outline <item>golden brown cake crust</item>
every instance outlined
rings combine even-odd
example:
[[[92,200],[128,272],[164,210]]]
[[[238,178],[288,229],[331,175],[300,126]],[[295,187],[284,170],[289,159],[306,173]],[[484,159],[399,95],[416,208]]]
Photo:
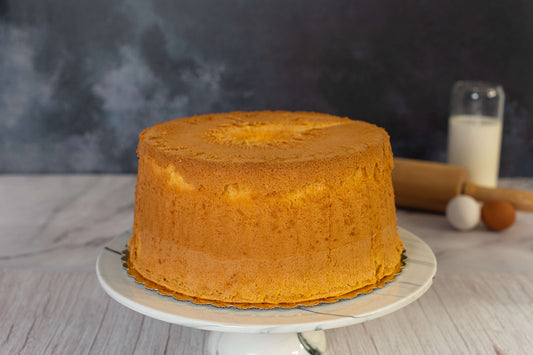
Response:
[[[391,176],[392,156],[388,135],[384,130],[368,123],[318,113],[261,111],[257,112],[238,112],[198,116],[161,123],[142,132],[138,148],[139,164],[133,235],[128,244],[131,266],[143,277],[169,290],[198,299],[227,304],[295,304],[334,297],[379,284],[384,279],[397,272],[403,247],[397,232]]]

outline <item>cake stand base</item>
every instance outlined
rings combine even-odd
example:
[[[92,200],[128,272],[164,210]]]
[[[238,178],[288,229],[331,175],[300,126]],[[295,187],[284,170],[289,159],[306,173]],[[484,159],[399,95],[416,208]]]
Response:
[[[207,353],[211,355],[310,355],[316,355],[325,353],[326,349],[326,337],[324,331],[314,331],[298,333],[248,334],[211,331],[208,336],[207,345]]]
[[[166,322],[210,331],[206,346],[207,351],[211,354],[281,355],[288,354],[323,354],[326,349],[326,338],[323,330],[347,326],[378,318],[403,308],[423,295],[431,285],[437,269],[435,256],[427,244],[415,235],[399,227],[399,233],[403,241],[407,260],[401,273],[383,287],[374,290],[370,293],[332,303],[313,306],[300,306],[289,309],[238,309],[231,307],[217,307],[209,305],[199,305],[162,295],[136,282],[127,274],[122,265],[122,252],[131,234],[127,232],[118,236],[106,245],[99,255],[96,266],[98,279],[103,289],[114,299],[123,305],[144,315]]]

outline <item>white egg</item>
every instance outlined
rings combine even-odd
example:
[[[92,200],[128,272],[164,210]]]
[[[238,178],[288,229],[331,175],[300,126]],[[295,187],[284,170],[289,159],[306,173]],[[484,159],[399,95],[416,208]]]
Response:
[[[481,207],[480,203],[470,196],[466,195],[460,195],[451,199],[446,206],[446,216],[450,224],[455,228],[462,231],[470,230],[477,226],[480,223]]]

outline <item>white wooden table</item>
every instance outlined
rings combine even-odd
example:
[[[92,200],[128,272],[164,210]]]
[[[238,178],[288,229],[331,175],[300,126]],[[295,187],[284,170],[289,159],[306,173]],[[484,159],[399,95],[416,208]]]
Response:
[[[135,175],[55,176],[17,176],[3,175],[0,179],[0,354],[203,354],[206,332],[169,324],[142,316],[122,306],[106,295],[99,285],[94,271],[97,254],[107,242],[132,226]],[[533,213],[518,213],[516,224],[502,233],[491,232],[482,227],[470,232],[458,232],[450,228],[443,215],[398,210],[399,225],[419,236],[429,244],[437,256],[438,266],[437,276],[432,287],[422,298],[401,310],[379,319],[356,325],[326,331],[330,354],[533,354]],[[533,179],[502,179],[501,186],[533,190]]]

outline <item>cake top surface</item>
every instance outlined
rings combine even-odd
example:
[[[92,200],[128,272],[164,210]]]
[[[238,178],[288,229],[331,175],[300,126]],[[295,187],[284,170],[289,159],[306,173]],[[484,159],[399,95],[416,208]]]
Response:
[[[256,112],[242,112],[220,113],[195,116],[167,121],[146,129],[141,133],[140,142],[157,151],[180,158],[190,158],[207,161],[254,162],[294,162],[328,158],[357,153],[383,142],[388,136],[384,129],[368,123],[330,115],[310,112],[262,111]]]

